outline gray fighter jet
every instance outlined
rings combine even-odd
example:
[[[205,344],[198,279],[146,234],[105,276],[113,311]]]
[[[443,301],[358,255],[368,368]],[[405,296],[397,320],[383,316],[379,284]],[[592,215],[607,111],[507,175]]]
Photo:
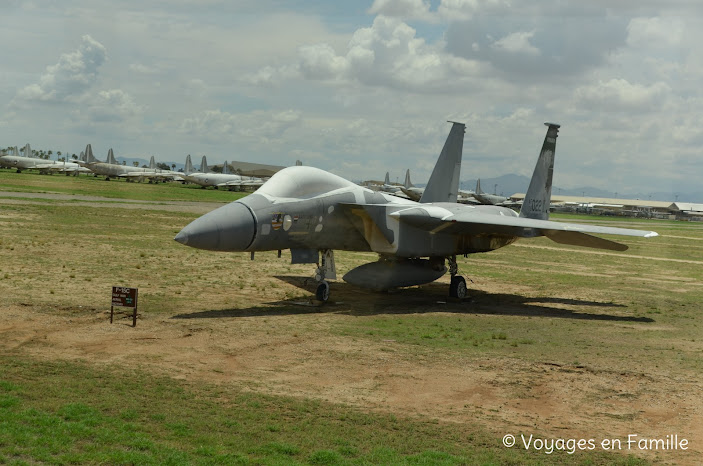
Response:
[[[451,275],[450,295],[459,298],[467,296],[466,282],[458,273],[456,256],[495,250],[523,238],[545,236],[558,243],[621,251],[628,249],[625,245],[591,235],[591,233],[647,237],[658,236],[655,232],[548,221],[555,148],[559,125],[547,123],[548,129],[520,214],[506,207],[456,204],[465,124],[454,123],[419,203],[370,190],[324,170],[303,166],[286,168],[277,173],[253,194],[217,209],[193,221],[176,235],[175,240],[191,247],[216,251],[249,251],[254,256],[255,251],[291,249],[292,263],[318,263],[315,277],[319,283],[315,294],[319,300],[326,301],[330,295],[327,279],[336,279],[333,250],[370,251],[379,253],[379,260],[352,269],[342,278],[349,283],[374,290],[384,290],[433,282],[449,271]]]

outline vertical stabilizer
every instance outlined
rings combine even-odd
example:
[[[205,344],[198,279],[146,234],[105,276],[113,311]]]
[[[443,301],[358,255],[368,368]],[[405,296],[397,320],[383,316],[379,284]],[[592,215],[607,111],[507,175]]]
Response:
[[[549,217],[549,210],[550,206],[556,142],[560,125],[551,123],[545,123],[548,128],[538,160],[533,173],[531,181],[520,212],[520,217],[542,220],[547,220]]]
[[[389,172],[386,172],[385,176],[384,185],[390,185]]]
[[[107,163],[115,165],[118,165],[118,163],[114,155],[114,152],[112,148],[110,148],[108,152]]]
[[[190,154],[188,154],[186,158],[184,169],[184,173],[185,175],[189,175],[195,171],[193,167]]]
[[[20,154],[17,146],[15,146],[13,150],[13,154],[11,155],[16,156],[20,156]]]
[[[222,173],[225,174],[230,174],[230,171],[229,166],[227,161],[225,160],[224,164],[223,165]]]
[[[480,181],[480,177],[477,181],[475,191],[476,194],[483,194],[482,189],[481,191]]]
[[[410,180],[410,174],[409,169],[407,169],[405,178],[404,187],[407,189],[413,187],[413,185]]]
[[[32,157],[32,151],[29,143],[28,143],[24,146],[23,151],[23,156],[26,157]]]
[[[465,128],[465,124],[455,122],[451,122],[453,125],[428,182],[420,201],[421,203],[444,202],[457,202],[460,172]]]
[[[200,172],[203,173],[209,173],[211,172],[207,164],[206,156],[203,156],[202,159],[200,167]]]
[[[155,158],[153,155],[150,157],[149,168],[153,170],[157,169],[156,162],[155,163]]]
[[[92,150],[91,144],[86,145],[85,154],[85,161],[88,163],[94,163],[99,162],[94,156]]]

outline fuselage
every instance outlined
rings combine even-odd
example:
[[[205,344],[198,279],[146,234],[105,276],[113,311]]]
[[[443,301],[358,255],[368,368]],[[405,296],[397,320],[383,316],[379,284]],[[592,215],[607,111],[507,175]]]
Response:
[[[115,177],[131,175],[132,176],[138,176],[141,174],[144,176],[153,176],[157,173],[152,169],[107,163],[103,162],[94,162],[84,165],[94,173],[100,175],[108,177]]]
[[[244,185],[257,181],[262,181],[259,179],[232,174],[210,173],[193,173],[188,175],[182,175],[185,180],[201,186],[219,186],[228,183],[232,183]]]
[[[401,222],[390,214],[419,206],[429,206],[446,211],[448,215],[459,210],[510,216],[518,216],[515,212],[507,208],[491,206],[467,206],[454,203],[423,204],[370,190],[330,173],[311,167],[289,167],[277,173],[253,194],[208,213],[184,228],[175,239],[191,246],[206,249],[236,251],[258,251],[290,249],[369,251],[401,257],[418,257],[447,256],[489,251],[511,244],[517,237],[489,233],[465,235],[442,231],[432,232]]]
[[[45,167],[52,166],[58,162],[33,157],[13,156],[2,156],[0,159],[0,164],[7,167],[21,169],[30,169],[38,166],[43,168]]]

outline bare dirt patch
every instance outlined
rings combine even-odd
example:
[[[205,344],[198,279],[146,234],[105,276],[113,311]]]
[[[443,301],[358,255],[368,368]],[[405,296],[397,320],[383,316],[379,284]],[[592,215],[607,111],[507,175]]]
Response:
[[[0,327],[0,348],[46,359],[62,358],[100,365],[135,366],[179,379],[229,385],[265,393],[307,397],[403,415],[421,415],[458,423],[481,423],[497,433],[542,435],[554,438],[624,438],[629,434],[659,438],[674,433],[686,433],[691,449],[701,453],[703,433],[700,422],[703,406],[700,395],[703,385],[700,380],[688,374],[671,374],[664,368],[644,373],[622,364],[604,361],[603,367],[565,365],[548,361],[534,362],[505,357],[467,357],[439,350],[419,351],[391,340],[373,341],[329,334],[329,328],[341,319],[354,319],[353,310],[341,303],[321,309],[302,307],[301,314],[256,312],[236,309],[156,316],[145,315],[134,329],[127,318],[110,325],[103,309],[65,309],[55,313],[29,306],[13,306],[5,311]],[[431,314],[434,309],[429,304],[415,307],[413,312]],[[493,310],[497,313],[514,314],[511,304]],[[669,459],[680,457],[666,452]]]

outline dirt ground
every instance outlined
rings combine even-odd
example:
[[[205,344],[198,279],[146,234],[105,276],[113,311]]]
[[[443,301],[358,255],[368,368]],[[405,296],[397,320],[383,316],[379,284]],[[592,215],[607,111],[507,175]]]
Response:
[[[279,312],[254,290],[244,290],[247,309],[224,308],[218,295],[194,305],[193,310],[142,316],[136,328],[131,328],[131,319],[119,318],[112,326],[108,321],[109,309],[81,307],[58,308],[30,302],[4,306],[0,326],[0,351],[16,351],[39,358],[54,359],[58,357],[98,365],[135,366],[179,379],[229,385],[263,393],[307,397],[405,416],[419,415],[460,424],[481,424],[496,434],[496,443],[506,434],[561,438],[589,439],[626,438],[628,434],[665,439],[667,435],[677,434],[688,439],[688,451],[647,452],[623,444],[619,451],[666,462],[695,463],[703,451],[703,382],[694,374],[672,374],[663,366],[644,373],[628,366],[625,361],[594,367],[557,364],[551,361],[530,362],[517,358],[461,357],[441,350],[411,351],[393,340],[374,341],[330,334],[328,328],[341,320],[356,318],[348,302],[357,301],[367,308],[382,308],[395,297],[358,292],[345,284],[333,284],[336,302],[320,308],[301,301],[294,311]],[[470,314],[472,303],[441,303],[432,297],[416,299],[409,312],[428,314],[460,305]],[[519,285],[482,283],[471,284],[485,293],[523,294]],[[524,315],[519,303],[492,304],[494,314]],[[428,291],[405,291],[407,301]],[[436,285],[437,296],[444,294],[444,283]],[[294,286],[279,279],[283,288]]]
[[[692,376],[671,377],[663,367],[659,374],[559,365],[550,362],[532,363],[510,358],[463,359],[434,350],[428,354],[412,355],[398,349],[392,339],[376,343],[347,337],[331,336],[324,331],[334,319],[349,317],[336,312],[333,304],[321,312],[301,305],[301,314],[269,315],[264,324],[261,317],[246,311],[231,310],[153,317],[145,316],[134,329],[130,319],[119,319],[110,326],[106,310],[86,309],[64,316],[43,312],[34,313],[30,306],[13,306],[5,312],[0,327],[0,347],[3,351],[18,350],[34,357],[75,359],[98,365],[136,366],[178,379],[232,385],[258,392],[318,399],[402,415],[421,415],[457,423],[480,423],[496,433],[497,440],[507,433],[541,436],[545,438],[593,438],[598,442],[607,438],[625,438],[629,433],[656,438],[686,432],[690,449],[688,453],[630,451],[636,455],[668,461],[689,462],[694,452],[700,453],[703,440],[703,383]],[[320,329],[319,337],[309,338],[315,328]],[[307,329],[302,338],[295,329]]]

